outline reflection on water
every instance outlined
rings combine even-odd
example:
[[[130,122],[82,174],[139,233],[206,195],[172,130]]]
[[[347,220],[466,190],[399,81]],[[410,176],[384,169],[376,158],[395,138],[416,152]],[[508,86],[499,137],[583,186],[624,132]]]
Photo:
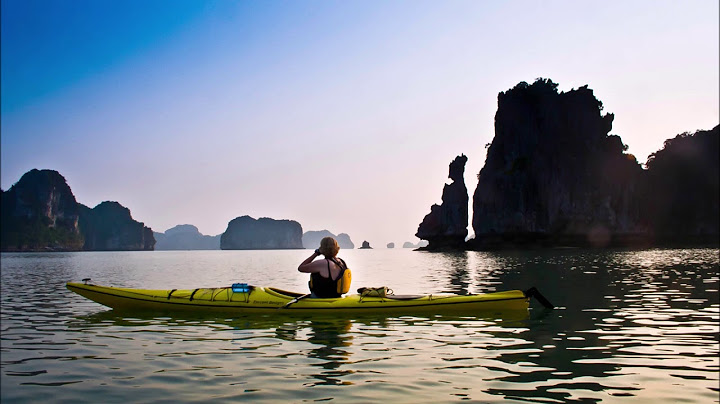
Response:
[[[342,382],[343,377],[353,373],[349,368],[341,369],[342,365],[347,364],[350,356],[350,350],[346,349],[351,345],[353,336],[348,332],[352,325],[349,319],[344,319],[336,320],[330,319],[322,319],[316,321],[312,319],[309,323],[309,332],[306,340],[316,346],[308,352],[308,357],[319,361],[312,365],[319,368],[319,373],[312,376],[319,381],[311,384],[306,383],[305,385],[324,385],[353,384],[348,381]]]
[[[136,400],[159,402],[209,400],[265,402],[337,401],[366,402],[379,399],[404,402],[443,402],[466,399],[478,402],[679,402],[718,402],[720,319],[718,249],[625,251],[555,250],[492,253],[478,252],[438,254],[398,251],[348,251],[345,255],[352,263],[358,284],[386,284],[400,293],[434,292],[470,293],[536,287],[559,308],[548,312],[534,303],[530,311],[515,318],[456,315],[386,317],[278,316],[195,316],[152,313],[121,313],[105,309],[64,289],[65,282],[91,276],[97,282],[123,286],[164,285],[172,278],[178,287],[209,286],[240,280],[283,286],[279,277],[263,283],[261,277],[268,267],[296,264],[296,252],[270,252],[267,261],[258,253],[199,252],[171,254],[137,253],[2,254],[1,397],[3,402],[52,401],[83,402],[102,397],[105,402]],[[304,284],[304,277],[286,279],[288,290]],[[188,276],[168,276],[173,269]]]

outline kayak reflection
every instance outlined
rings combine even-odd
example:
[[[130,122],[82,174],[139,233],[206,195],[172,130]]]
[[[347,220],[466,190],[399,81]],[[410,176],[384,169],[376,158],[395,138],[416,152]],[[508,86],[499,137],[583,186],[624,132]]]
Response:
[[[353,322],[348,318],[341,318],[321,317],[312,319],[306,322],[300,322],[293,324],[286,324],[276,329],[277,338],[294,341],[306,341],[313,345],[311,349],[303,352],[309,358],[313,360],[310,365],[321,370],[316,374],[306,375],[318,380],[316,383],[309,383],[305,385],[348,385],[353,383],[341,379],[355,372],[349,369],[340,369],[345,365],[350,364],[351,348],[353,338],[352,331]]]

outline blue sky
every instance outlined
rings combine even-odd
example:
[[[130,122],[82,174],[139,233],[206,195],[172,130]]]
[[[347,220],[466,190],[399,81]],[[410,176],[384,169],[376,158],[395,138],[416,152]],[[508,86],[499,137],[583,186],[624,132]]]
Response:
[[[460,153],[467,154],[466,184],[471,195],[485,158],[485,144],[492,140],[497,93],[538,77],[552,78],[565,91],[587,84],[615,117],[613,134],[620,135],[641,163],[667,139],[681,132],[713,128],[719,121],[718,2],[708,0],[579,2],[569,1],[216,1],[2,0],[1,187],[6,190],[31,168],[55,169],[65,176],[78,201],[92,207],[103,200],[116,200],[131,209],[134,217],[159,232],[183,223],[195,224],[205,234],[220,234],[231,219],[241,215],[299,220],[304,229],[349,233],[357,245],[364,239],[376,245],[409,241],[432,203],[439,202],[449,162]]]

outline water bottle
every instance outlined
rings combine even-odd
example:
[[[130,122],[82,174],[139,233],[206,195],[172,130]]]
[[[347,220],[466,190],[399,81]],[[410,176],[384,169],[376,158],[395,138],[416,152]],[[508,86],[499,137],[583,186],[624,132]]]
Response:
[[[249,291],[249,287],[247,283],[236,283],[232,285],[232,291],[235,293],[248,293]]]

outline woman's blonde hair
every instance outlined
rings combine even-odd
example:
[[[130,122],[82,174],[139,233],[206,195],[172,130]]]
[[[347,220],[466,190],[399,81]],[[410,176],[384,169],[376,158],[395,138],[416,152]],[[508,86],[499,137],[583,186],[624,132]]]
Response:
[[[335,257],[339,251],[340,248],[336,240],[332,237],[326,237],[321,240],[319,252],[329,258]]]

